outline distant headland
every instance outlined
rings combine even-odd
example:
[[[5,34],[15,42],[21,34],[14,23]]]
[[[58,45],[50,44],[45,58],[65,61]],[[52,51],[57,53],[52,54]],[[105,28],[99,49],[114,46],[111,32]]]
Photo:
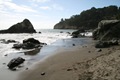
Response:
[[[81,28],[86,30],[90,29],[94,29],[97,28],[98,24],[101,20],[114,20],[118,19],[116,20],[120,19],[120,7],[119,7],[112,5],[110,6],[105,7],[101,8],[97,8],[93,7],[91,9],[87,10],[84,11],[77,15],[70,16],[72,17],[68,19],[63,19],[62,17],[61,21],[54,26],[54,29],[81,29]]]

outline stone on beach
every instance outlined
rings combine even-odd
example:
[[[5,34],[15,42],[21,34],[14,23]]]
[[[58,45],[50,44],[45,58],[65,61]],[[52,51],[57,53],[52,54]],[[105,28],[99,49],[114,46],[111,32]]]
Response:
[[[13,58],[7,65],[9,68],[10,69],[12,70],[13,69],[21,64],[26,60],[20,57],[17,58]]]

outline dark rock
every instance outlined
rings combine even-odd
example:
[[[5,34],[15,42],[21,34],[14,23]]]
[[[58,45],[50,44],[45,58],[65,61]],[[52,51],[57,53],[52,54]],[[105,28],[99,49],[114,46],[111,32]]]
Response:
[[[22,48],[25,49],[31,49],[40,47],[40,44],[36,44],[29,42],[25,43],[24,42]]]
[[[88,53],[91,53],[91,51],[88,51]]]
[[[74,46],[75,46],[75,44],[71,44]]]
[[[18,43],[20,44],[15,44],[14,43],[13,48],[18,49],[22,48],[23,46],[23,44]]]
[[[38,32],[40,34],[43,32]]]
[[[6,63],[3,63],[3,65],[6,65]]]
[[[101,52],[102,50],[103,49],[98,49],[97,52]]]
[[[7,40],[7,43],[16,43],[18,41],[12,40]]]
[[[99,21],[98,28],[94,30],[93,35],[93,39],[98,40],[115,40],[120,39],[120,35],[117,34],[120,34],[120,20],[102,20],[100,23]]]
[[[46,43],[42,43],[37,40],[33,38],[29,38],[22,41],[24,42],[22,44],[18,43],[20,44],[15,44],[14,43],[13,48],[18,49],[22,48],[23,49],[31,49],[36,48],[43,47],[43,45],[48,45]]]
[[[119,45],[119,41],[117,40],[112,40],[111,42],[110,40],[110,45]]]
[[[104,42],[100,41],[95,44],[95,48],[105,48],[110,47],[109,43],[108,42]]]
[[[116,45],[120,45],[119,44],[118,40],[113,40],[111,41],[100,41],[95,44],[95,48],[105,48]]]
[[[66,32],[68,34],[72,34],[70,32]]]
[[[0,42],[3,43],[7,44],[12,43],[16,43],[18,41],[13,40],[9,40],[1,39]]]
[[[35,29],[34,29],[32,24],[28,19],[24,19],[23,22],[18,23],[10,27],[9,29],[5,30],[1,30],[0,33],[36,33]]]
[[[60,33],[63,33],[63,31],[60,31]]]
[[[6,56],[8,56],[8,54],[3,55]]]
[[[72,38],[75,38],[84,37],[84,34],[82,35],[81,33],[85,33],[85,30],[84,29],[80,29],[78,30],[73,32],[72,34]]]
[[[67,71],[72,71],[72,69],[67,69]]]
[[[35,44],[39,44],[41,43],[37,40],[33,38],[29,38],[24,40],[23,39],[23,43],[31,43]]]
[[[7,66],[10,68],[8,69],[13,69],[21,64],[26,60],[20,57],[17,58],[15,58],[10,61]]]
[[[45,75],[45,72],[42,72],[41,75]]]
[[[27,70],[28,70],[28,68],[24,69]]]

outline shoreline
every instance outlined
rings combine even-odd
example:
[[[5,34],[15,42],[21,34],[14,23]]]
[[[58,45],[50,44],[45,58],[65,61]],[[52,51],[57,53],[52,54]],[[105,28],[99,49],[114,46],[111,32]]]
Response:
[[[91,41],[91,39],[89,38],[78,38],[74,39],[70,38],[71,39],[66,39],[58,40],[50,45],[45,46],[41,49],[39,53],[37,53],[36,52],[36,50],[34,54],[33,51],[26,52],[26,50],[21,52],[22,51],[15,51],[14,49],[14,51],[11,49],[11,53],[10,52],[10,51],[6,51],[10,53],[11,54],[6,55],[8,56],[4,56],[2,53],[1,55],[3,55],[3,57],[1,56],[1,57],[0,61],[1,59],[0,65],[1,63],[0,67],[0,71],[3,71],[1,72],[0,73],[0,77],[1,77],[0,79],[5,80],[18,80],[17,78],[21,72],[28,71],[25,69],[31,70],[29,69],[33,69],[33,66],[37,63],[39,63],[39,61],[45,61],[45,59],[46,59],[50,56],[56,55],[56,53],[54,53],[59,51],[60,52],[62,51],[63,52],[67,50],[69,51],[69,49],[72,49],[74,47],[79,46],[90,43]],[[20,65],[23,67],[17,69],[16,71],[12,71],[8,69],[7,64],[10,60],[14,58],[18,57],[20,56],[26,59],[27,60],[23,63],[25,64]],[[11,44],[10,44],[11,46],[13,45]],[[7,75],[8,77],[5,76]],[[7,45],[6,43],[5,45]],[[73,45],[74,44],[76,45]],[[38,49],[37,51],[38,52]]]
[[[71,48],[67,49],[62,48],[57,50],[53,53],[54,54],[46,58],[40,62],[39,62],[30,69],[28,69],[28,70],[21,73],[21,75],[20,75],[18,80],[39,80],[37,79],[46,80],[79,80],[79,74],[83,72],[84,72],[85,68],[84,69],[85,65],[83,64],[86,63],[86,62],[96,58],[100,56],[103,56],[107,54],[108,53],[112,53],[113,49],[113,47],[101,49],[103,50],[100,52],[97,51],[99,50],[94,47],[94,43],[92,43],[84,46],[75,46]],[[81,68],[83,68],[82,72],[79,72],[79,70],[80,70],[78,65],[80,64],[84,66],[84,67]],[[84,80],[83,78],[82,80]]]

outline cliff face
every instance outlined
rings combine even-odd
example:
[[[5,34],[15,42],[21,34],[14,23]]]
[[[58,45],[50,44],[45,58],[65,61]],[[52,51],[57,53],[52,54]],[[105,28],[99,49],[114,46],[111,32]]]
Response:
[[[90,9],[82,12],[78,15],[73,15],[71,18],[67,19],[61,19],[61,21],[54,26],[54,29],[82,29],[80,28],[84,29],[82,28],[87,29],[93,29],[97,28],[98,24],[101,20],[111,20],[120,19],[120,8],[116,6],[109,6],[107,7],[101,8],[97,8],[93,7]]]
[[[28,19],[24,19],[23,21],[12,26],[8,29],[6,30],[0,30],[0,33],[36,33],[36,32],[32,24]]]

